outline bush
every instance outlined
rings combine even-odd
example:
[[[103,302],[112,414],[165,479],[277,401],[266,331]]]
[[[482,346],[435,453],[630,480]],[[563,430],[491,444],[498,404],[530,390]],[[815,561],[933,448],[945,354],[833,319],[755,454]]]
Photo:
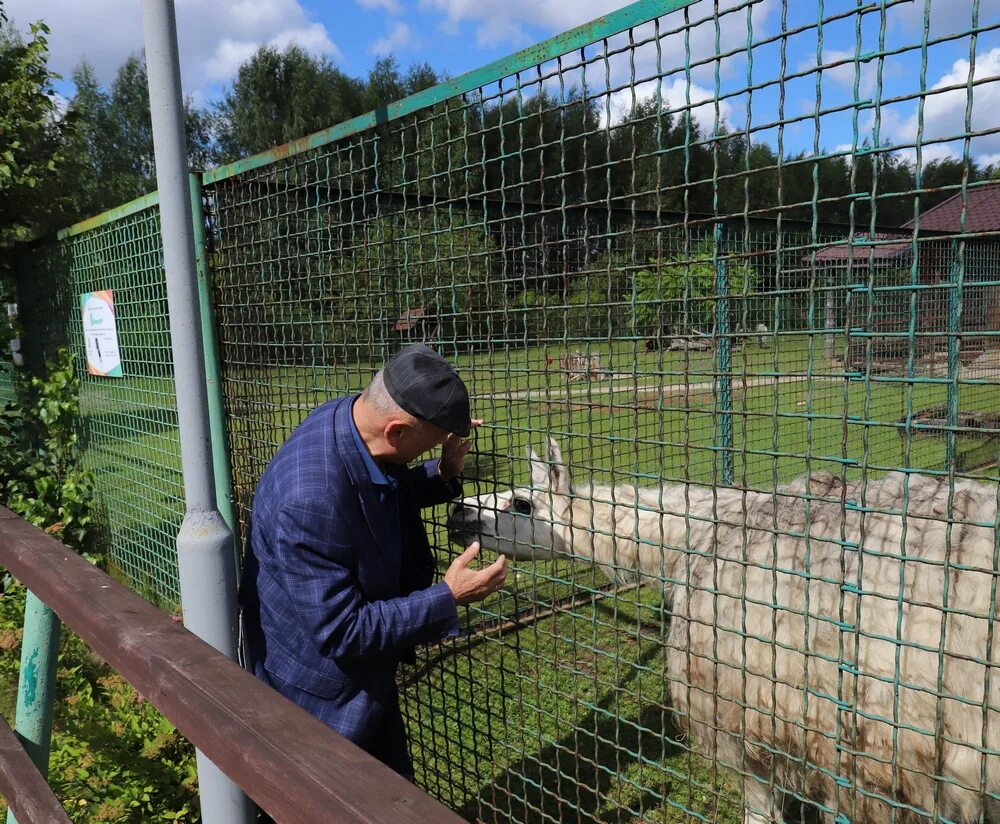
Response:
[[[50,752],[49,782],[75,822],[133,824],[140,822],[198,821],[197,778],[193,746],[153,707],[72,633],[64,632],[59,653],[54,729]],[[78,551],[93,551],[95,539],[93,522],[94,478],[82,467],[74,429],[79,412],[79,380],[74,374],[72,356],[63,348],[49,364],[44,377],[31,377],[22,370],[15,370],[12,377],[17,398],[0,411],[0,499],[15,512]],[[9,578],[0,597],[0,710],[10,715],[15,705],[26,589]]]
[[[634,277],[636,298],[632,313],[632,327],[635,335],[650,338],[658,338],[675,334],[675,330],[688,335],[694,328],[707,333],[713,329],[716,321],[717,277],[717,265],[710,254],[701,252],[688,259],[651,260],[636,271]],[[755,276],[752,268],[746,264],[736,264],[726,261],[726,270],[730,300],[730,321],[734,320],[734,310],[745,296],[754,292]]]
[[[77,551],[85,552],[90,549],[94,482],[93,475],[82,467],[74,425],[79,414],[79,380],[73,373],[73,355],[61,348],[55,358],[49,362],[44,377],[30,377],[22,370],[15,370],[13,377],[16,399],[0,410],[0,498],[7,507]]]

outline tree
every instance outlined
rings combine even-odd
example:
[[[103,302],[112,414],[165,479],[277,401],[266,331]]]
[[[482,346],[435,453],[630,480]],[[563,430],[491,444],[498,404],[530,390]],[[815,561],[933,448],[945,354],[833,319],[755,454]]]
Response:
[[[968,170],[961,158],[942,158],[923,165],[921,180],[920,211],[924,212],[955,195],[967,172],[969,182],[979,181],[983,177],[976,162],[970,158]],[[907,218],[913,218],[911,213]]]
[[[395,57],[390,55],[377,59],[369,73],[364,89],[365,111],[376,109],[433,86],[442,80],[440,75],[427,63],[415,63],[403,74]]]
[[[744,181],[747,176],[747,136],[730,132],[721,123],[717,132],[711,133],[702,128],[689,110],[675,112],[671,102],[653,95],[637,101],[623,119],[610,127],[612,196],[626,201],[636,195],[639,207],[674,212],[732,214],[742,213],[745,200]],[[752,161],[749,169],[758,168]]]
[[[652,260],[634,273],[635,299],[632,315],[633,330],[636,335],[656,338],[673,334],[676,326],[682,334],[689,334],[694,327],[703,331],[712,329],[716,320],[716,300],[719,294],[718,283],[720,267],[724,267],[731,315],[737,303],[755,291],[756,276],[751,266],[731,261],[715,262],[708,247],[693,252],[690,258]]]
[[[155,161],[146,68],[143,56],[138,53],[127,58],[119,68],[109,89],[102,89],[91,66],[85,60],[78,65],[71,76],[77,89],[68,109],[76,127],[68,139],[66,168],[59,182],[64,201],[62,208],[64,223],[90,216],[156,190]],[[184,105],[190,164],[195,168],[204,168],[215,160],[210,138],[207,115],[188,100]]]
[[[239,69],[232,87],[215,107],[214,123],[221,160],[228,161],[269,149],[328,127],[362,113],[365,102],[365,91],[362,83],[345,75],[327,59],[314,57],[293,44],[283,51],[267,46],[260,47]]]
[[[56,175],[62,158],[61,151],[67,121],[59,117],[52,81],[59,77],[48,69],[47,27],[42,23],[31,24],[29,39],[23,40],[8,22],[0,5],[0,248],[7,247],[13,242],[31,236],[49,212],[50,204],[37,196],[38,190]]]
[[[381,217],[356,228],[331,274],[316,279],[323,285],[319,299],[323,314],[330,318],[327,339],[349,348],[369,342],[393,349],[400,338],[432,341],[443,344],[465,342],[472,344],[507,338],[504,285],[494,276],[495,251],[481,228],[451,224],[452,218],[445,212],[425,211]],[[393,329],[400,320],[419,319],[413,330]]]

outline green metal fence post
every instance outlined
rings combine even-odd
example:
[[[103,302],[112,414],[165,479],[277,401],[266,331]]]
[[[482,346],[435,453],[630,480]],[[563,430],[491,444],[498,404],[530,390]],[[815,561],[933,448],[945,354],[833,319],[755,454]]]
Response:
[[[201,175],[192,173],[190,177],[191,200],[198,287],[203,339],[205,351],[206,380],[217,504],[217,508],[231,530],[236,531],[233,501],[231,459],[225,422],[217,332],[212,303],[205,235],[205,218],[203,206]],[[236,559],[238,563],[240,552],[236,549]]]
[[[948,316],[947,361],[948,377],[946,455],[945,469],[949,472],[954,472],[956,468],[957,436],[959,402],[960,348],[959,332],[960,328],[963,279],[964,271],[959,241],[953,239],[950,243],[950,267],[951,277],[949,289]]]
[[[47,775],[48,770],[53,714],[57,657],[60,638],[61,622],[54,612],[29,591],[26,598],[20,674],[17,701],[15,729],[27,752],[42,774]],[[8,811],[6,824],[17,824],[12,812]]]
[[[715,225],[714,253],[716,310],[715,337],[715,374],[717,414],[715,451],[721,456],[721,483],[731,485],[734,481],[732,370],[731,347],[729,316],[729,282],[727,264],[723,257],[726,247],[725,225],[720,222]]]

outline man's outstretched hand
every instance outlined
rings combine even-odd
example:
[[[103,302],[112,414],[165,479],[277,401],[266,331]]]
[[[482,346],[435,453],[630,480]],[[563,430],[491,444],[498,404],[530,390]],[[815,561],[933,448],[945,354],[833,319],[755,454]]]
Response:
[[[442,446],[442,454],[439,464],[439,472],[442,479],[446,481],[458,476],[463,471],[465,459],[472,445],[472,439],[463,439],[452,432],[447,437]],[[481,425],[484,421],[474,418],[471,422],[473,429]]]
[[[479,555],[480,547],[479,542],[474,542],[451,564],[444,577],[444,581],[449,587],[457,604],[464,605],[480,601],[499,590],[503,586],[506,575],[506,557],[502,555],[493,563],[487,567],[479,569],[470,569],[469,564]]]

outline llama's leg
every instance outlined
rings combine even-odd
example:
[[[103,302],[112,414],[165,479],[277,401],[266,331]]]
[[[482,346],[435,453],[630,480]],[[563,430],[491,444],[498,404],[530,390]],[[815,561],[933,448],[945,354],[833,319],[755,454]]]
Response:
[[[754,776],[747,776],[744,780],[744,824],[782,824],[781,809],[775,794],[769,787]]]

